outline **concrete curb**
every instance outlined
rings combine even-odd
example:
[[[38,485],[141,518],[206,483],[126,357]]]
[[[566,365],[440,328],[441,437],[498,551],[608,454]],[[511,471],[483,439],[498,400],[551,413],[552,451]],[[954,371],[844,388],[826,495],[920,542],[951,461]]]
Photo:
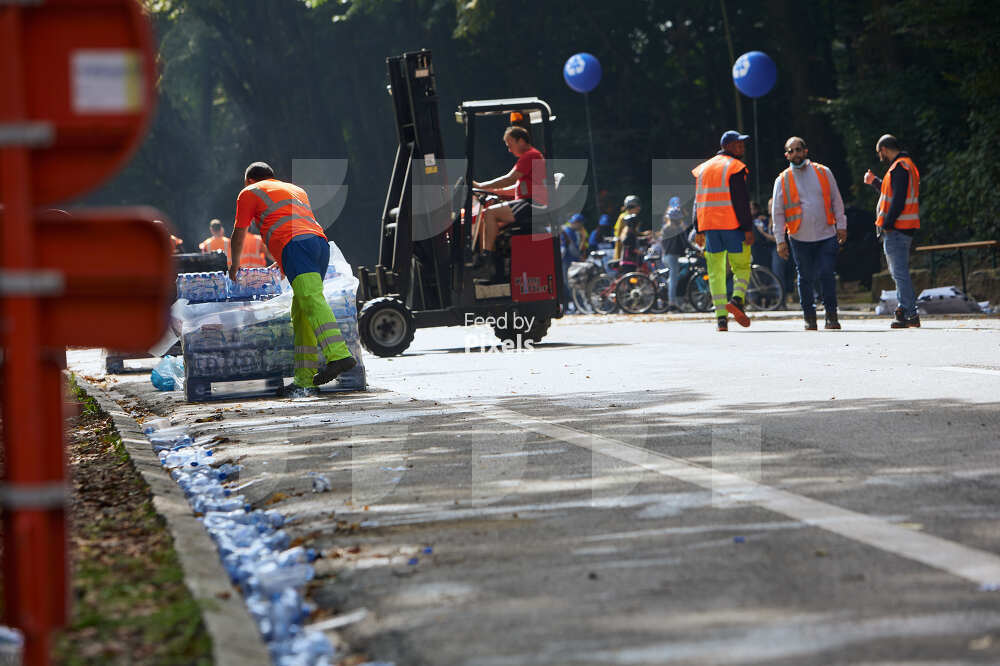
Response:
[[[202,524],[195,518],[181,489],[164,470],[137,422],[119,406],[118,401],[126,398],[116,391],[102,388],[76,375],[76,381],[113,419],[114,424],[135,467],[150,488],[154,509],[165,519],[184,573],[184,581],[199,606],[207,629],[212,639],[213,662],[218,666],[270,665],[272,661],[262,637],[247,610],[241,593],[231,583],[221,563],[217,549]]]

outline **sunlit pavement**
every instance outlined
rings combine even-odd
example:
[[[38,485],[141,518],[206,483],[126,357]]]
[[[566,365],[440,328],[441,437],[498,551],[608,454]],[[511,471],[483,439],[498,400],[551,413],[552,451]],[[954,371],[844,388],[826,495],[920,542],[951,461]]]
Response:
[[[1000,464],[1000,319],[926,319],[920,330],[890,331],[887,319],[843,319],[844,331],[804,332],[799,319],[758,319],[748,328],[717,334],[710,318],[566,317],[532,350],[498,353],[488,328],[419,330],[411,350],[396,359],[365,358],[371,391],[291,401],[261,398],[188,405],[179,393],[156,393],[145,372],[109,377],[108,384],[203,435],[227,436],[215,457],[244,465],[239,483],[248,499],[292,516],[291,535],[324,551],[310,596],[329,616],[358,611],[338,635],[345,649],[399,664],[742,663],[797,664],[928,662],[997,663],[1000,659]],[[101,375],[100,355],[71,351],[71,366],[89,376]],[[311,472],[326,476],[333,490],[313,494]],[[222,408],[222,421],[195,422]]]

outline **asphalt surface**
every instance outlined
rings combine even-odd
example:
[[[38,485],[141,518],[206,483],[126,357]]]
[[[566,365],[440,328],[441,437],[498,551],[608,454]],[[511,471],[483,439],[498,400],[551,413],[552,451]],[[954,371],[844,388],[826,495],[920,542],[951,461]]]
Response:
[[[886,319],[844,319],[844,331],[804,332],[798,319],[764,319],[720,335],[711,321],[654,317],[571,317],[555,323],[545,341],[521,353],[482,352],[492,339],[489,329],[422,329],[407,354],[391,359],[366,357],[370,391],[291,401],[257,398],[188,405],[179,393],[156,393],[144,373],[109,377],[108,384],[150,410],[189,424],[195,434],[224,436],[215,457],[245,465],[237,484],[255,504],[285,512],[294,538],[323,551],[309,595],[326,615],[343,616],[343,625],[330,633],[346,653],[402,664],[841,664],[1000,663],[1000,319],[926,319],[921,330],[890,331]],[[98,353],[71,352],[71,368],[91,377],[100,374]],[[331,491],[312,493],[314,473],[329,479]]]

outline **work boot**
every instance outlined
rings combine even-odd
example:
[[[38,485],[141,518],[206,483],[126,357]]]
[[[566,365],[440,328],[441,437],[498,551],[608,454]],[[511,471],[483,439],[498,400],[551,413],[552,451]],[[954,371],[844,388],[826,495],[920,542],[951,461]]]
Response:
[[[304,387],[293,383],[281,387],[276,390],[275,395],[280,398],[296,398],[315,397],[319,395],[319,390],[316,386]]]
[[[742,327],[750,327],[750,320],[745,311],[744,301],[742,297],[735,296],[726,304],[726,309]]]
[[[728,331],[728,320],[726,316],[718,316],[717,319],[717,331],[724,332]]]
[[[488,281],[494,279],[496,272],[496,257],[492,251],[483,251],[476,255],[472,265],[472,277]]]
[[[815,312],[811,313],[803,313],[804,321],[804,329],[808,331],[813,331],[818,330],[817,317],[816,313]]]
[[[824,328],[828,330],[840,330],[841,326],[838,320],[838,316],[836,312],[827,312],[825,319],[825,324]]]
[[[919,328],[921,325],[919,315],[913,315],[915,316],[906,318],[906,326],[909,328]]]
[[[902,309],[903,308],[897,308],[894,313],[895,319],[891,322],[890,327],[893,329],[900,329],[907,328],[907,320]],[[919,326],[919,319],[916,325]]]
[[[344,358],[328,362],[325,367],[319,370],[313,378],[313,383],[317,386],[325,384],[333,380],[342,373],[355,367],[357,363],[353,357],[349,356]]]

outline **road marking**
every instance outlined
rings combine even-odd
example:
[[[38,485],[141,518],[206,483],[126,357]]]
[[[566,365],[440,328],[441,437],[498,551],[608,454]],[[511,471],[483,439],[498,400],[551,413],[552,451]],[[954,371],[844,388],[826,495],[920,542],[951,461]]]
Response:
[[[870,546],[946,572],[978,584],[992,586],[1000,584],[1000,557],[992,554],[924,533],[915,531],[869,516],[742,478],[736,475],[698,465],[610,438],[555,424],[495,405],[467,402],[456,406],[507,424],[638,466],[668,477],[709,489],[731,501],[755,505]]]
[[[980,374],[992,376],[1000,376],[1000,370],[983,369],[979,368],[973,368],[954,366],[941,366],[939,367],[934,367],[933,369],[945,371],[975,374]]]

